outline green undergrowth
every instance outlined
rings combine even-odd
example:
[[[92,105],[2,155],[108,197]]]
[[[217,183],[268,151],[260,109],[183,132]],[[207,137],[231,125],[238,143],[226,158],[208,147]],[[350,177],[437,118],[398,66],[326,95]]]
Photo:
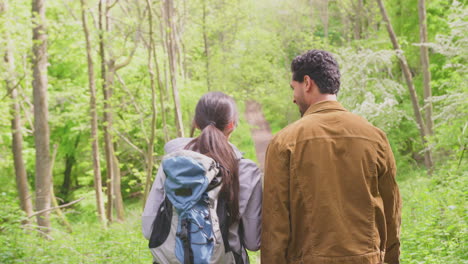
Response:
[[[147,248],[147,241],[142,237],[140,223],[141,205],[139,201],[126,204],[126,221],[122,223],[113,223],[106,229],[102,228],[93,213],[79,213],[79,210],[69,209],[66,212],[73,228],[73,233],[67,233],[65,228],[53,214],[53,229],[48,240],[41,238],[32,225],[22,227],[21,222],[24,218],[24,214],[19,210],[16,198],[9,193],[1,193],[2,206],[0,210],[0,263],[151,263],[151,256]],[[468,263],[467,244],[466,189],[468,176],[466,167],[455,164],[438,170],[431,176],[427,176],[423,170],[408,171],[399,173],[398,180],[403,200],[401,247],[402,251],[401,263],[415,264],[424,263]],[[250,252],[251,263],[259,263],[259,252]],[[82,207],[93,206],[90,202]]]
[[[44,239],[40,237],[38,232],[34,230],[33,226],[27,226],[25,230],[21,228],[19,222],[9,224],[8,229],[3,231],[0,235],[0,246],[3,250],[0,254],[0,263],[121,263],[151,263],[151,256],[147,248],[147,241],[142,237],[140,224],[141,204],[132,204],[127,207],[125,223],[113,223],[107,228],[103,228],[94,217],[90,219],[87,214],[81,219],[74,217],[75,221],[72,223],[73,229],[73,233],[67,233],[62,225],[54,218],[52,231],[49,235],[49,239]]]
[[[403,201],[401,245],[402,252],[401,263],[415,264],[424,263],[433,264],[468,263],[467,244],[467,210],[466,203],[468,180],[468,169],[466,165],[461,167],[455,164],[438,170],[431,176],[427,176],[424,172],[418,171],[402,176],[402,180],[398,180]]]

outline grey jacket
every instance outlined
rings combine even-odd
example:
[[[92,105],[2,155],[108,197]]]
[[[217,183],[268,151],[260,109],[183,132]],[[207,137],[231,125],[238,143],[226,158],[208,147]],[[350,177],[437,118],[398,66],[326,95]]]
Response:
[[[241,237],[243,238],[243,245],[248,249],[252,251],[259,250],[260,246],[261,230],[262,179],[262,173],[258,166],[252,161],[247,159],[243,159],[240,151],[232,144],[233,149],[240,160],[239,165],[239,181],[240,185],[239,196],[239,210],[243,225],[243,232],[242,236],[239,235],[239,222],[233,223],[229,229],[229,243],[232,249],[237,252],[241,252]],[[152,229],[152,224],[156,216],[158,209],[164,198],[164,184],[161,176],[163,172],[160,166],[146,203],[142,218],[142,229],[144,237],[149,240]],[[193,138],[177,138],[167,143],[164,148],[166,155],[178,150],[182,150]],[[242,255],[245,263],[249,263],[247,254],[242,250]]]

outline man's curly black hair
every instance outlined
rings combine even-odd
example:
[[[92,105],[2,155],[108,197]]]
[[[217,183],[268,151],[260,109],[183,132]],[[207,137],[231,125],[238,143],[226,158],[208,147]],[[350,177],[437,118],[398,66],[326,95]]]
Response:
[[[293,80],[302,83],[304,80],[304,76],[307,75],[313,80],[314,80],[322,94],[337,94],[340,87],[340,77],[339,66],[337,62],[330,53],[322,50],[310,50],[305,53],[296,57],[292,62],[291,66],[291,70],[293,74]]]

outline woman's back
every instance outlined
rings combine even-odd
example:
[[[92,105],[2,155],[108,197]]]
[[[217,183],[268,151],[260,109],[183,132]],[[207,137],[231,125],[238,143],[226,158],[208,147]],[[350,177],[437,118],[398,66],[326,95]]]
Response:
[[[239,220],[232,222],[229,228],[228,240],[231,250],[240,256],[244,263],[249,263],[245,248],[254,251],[258,250],[260,246],[261,220],[261,203],[262,195],[261,172],[257,165],[252,161],[247,159],[243,159],[241,153],[235,146],[231,145],[233,151],[239,161],[239,193],[238,197],[239,211]],[[148,240],[150,237],[153,223],[159,207],[164,199],[164,178],[162,169],[160,168],[148,198],[142,218],[143,224],[143,234]],[[191,138],[177,138],[167,143],[164,148],[167,155],[177,151],[185,149],[188,144],[194,139]]]

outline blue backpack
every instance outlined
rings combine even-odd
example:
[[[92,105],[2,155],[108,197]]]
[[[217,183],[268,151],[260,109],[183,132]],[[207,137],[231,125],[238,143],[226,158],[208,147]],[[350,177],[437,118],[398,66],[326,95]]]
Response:
[[[153,257],[154,263],[163,264],[192,264],[239,263],[237,258],[230,249],[227,238],[229,223],[227,215],[226,204],[218,198],[222,183],[222,179],[219,173],[220,167],[213,159],[199,153],[188,150],[180,150],[163,157],[162,166],[165,178],[164,183],[165,198],[158,211],[154,222],[149,244]]]

